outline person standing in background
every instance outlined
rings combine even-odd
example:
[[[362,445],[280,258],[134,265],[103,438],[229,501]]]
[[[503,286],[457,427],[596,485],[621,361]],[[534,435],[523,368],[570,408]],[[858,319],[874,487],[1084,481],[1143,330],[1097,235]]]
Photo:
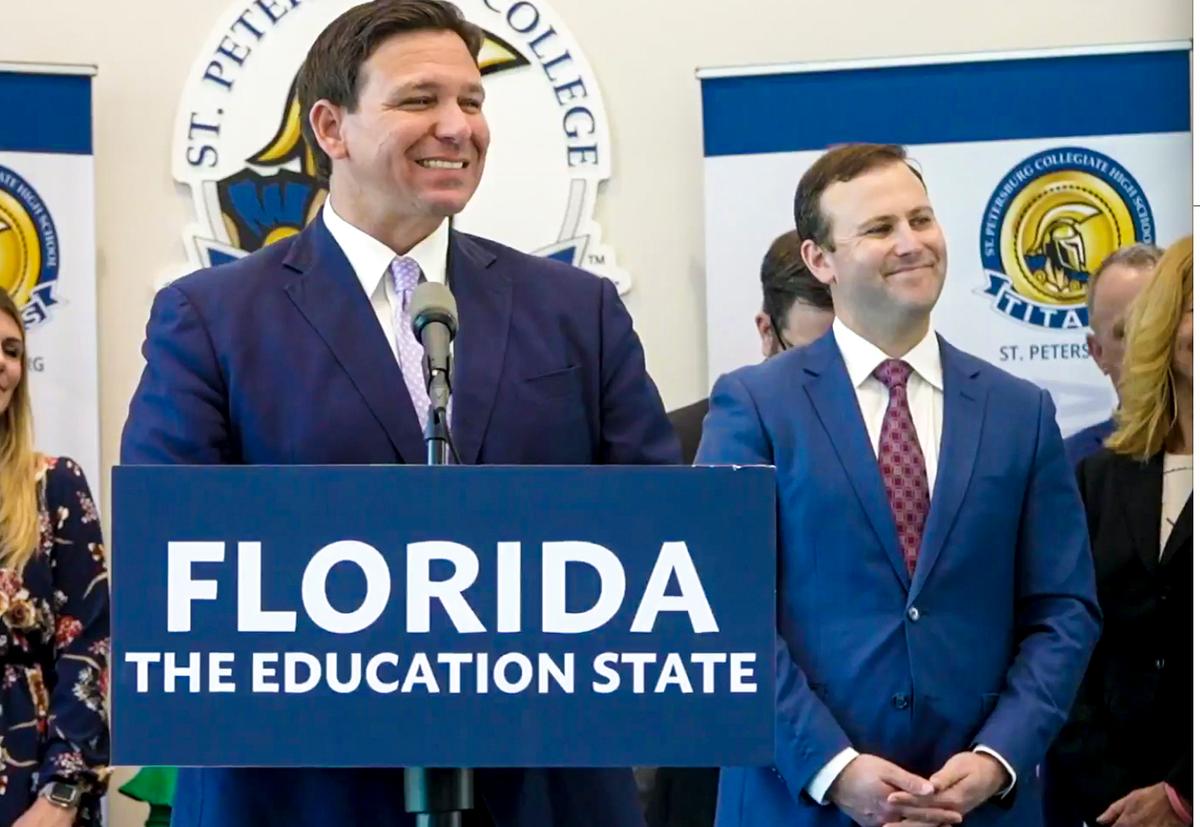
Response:
[[[763,359],[769,358],[791,348],[804,346],[821,337],[833,323],[833,307],[828,286],[815,279],[807,269],[800,254],[800,242],[795,229],[776,237],[763,259],[760,270],[762,305],[754,320],[760,340]],[[709,401],[707,397],[670,413],[672,423],[680,440],[685,464],[693,462],[700,441],[703,420],[708,411]],[[674,822],[664,816],[660,824],[682,827],[693,822]]]
[[[1161,248],[1147,244],[1134,244],[1117,250],[1105,258],[1087,283],[1087,301],[1090,331],[1087,336],[1088,349],[1096,365],[1110,380],[1115,390],[1120,384],[1127,311],[1140,290],[1144,287],[1162,254]],[[1115,428],[1115,419],[1111,417],[1079,431],[1065,440],[1068,461],[1074,469],[1082,459],[1100,449],[1104,440]]]
[[[24,332],[19,310],[7,292],[0,290],[0,665],[3,677],[0,699],[0,825],[4,827],[99,827],[109,770],[109,734],[107,716],[109,636],[109,600],[106,556],[97,509],[81,468],[69,458],[50,458],[35,451]]]
[[[1081,823],[1111,827],[1169,827],[1191,823],[1192,779],[1193,398],[1192,393],[1193,282],[1192,241],[1190,236],[1170,246],[1132,306],[1125,327],[1125,347],[1116,428],[1103,449],[1084,460],[1077,471],[1091,538],[1104,629],[1069,719],[1048,757],[1053,827]]]

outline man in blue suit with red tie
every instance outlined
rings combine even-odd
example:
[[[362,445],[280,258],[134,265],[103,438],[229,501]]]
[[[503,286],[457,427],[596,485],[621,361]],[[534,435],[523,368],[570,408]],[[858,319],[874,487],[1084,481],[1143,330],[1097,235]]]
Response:
[[[779,561],[775,765],[722,770],[717,827],[959,824],[1036,827],[1042,818],[1034,770],[1067,715],[1100,628],[1085,521],[1048,393],[950,346],[931,329],[930,314],[945,281],[947,248],[922,180],[899,146],[847,145],[826,152],[803,176],[796,194],[796,219],[806,265],[832,292],[835,314],[833,330],[813,344],[725,375],[714,386],[697,462],[777,465]]]
[[[455,452],[463,464],[631,464],[679,462],[679,449],[629,318],[612,284],[585,272],[450,229],[449,218],[463,209],[479,183],[489,143],[479,68],[480,31],[444,0],[380,0],[347,10],[317,38],[297,79],[307,143],[329,183],[329,198],[318,216],[299,234],[231,264],[191,274],[161,291],[154,301],[144,349],[147,365],[130,407],[122,442],[123,464],[347,464],[422,463],[427,453],[421,428],[430,403],[406,302],[419,280],[449,282],[459,306],[450,425]],[[402,769],[340,770],[184,769],[180,775],[172,824],[190,827],[397,827],[414,823],[405,813]],[[480,769],[475,776],[478,810],[464,823],[500,827],[634,827],[643,823],[630,770]],[[229,732],[228,738],[254,738],[253,732]]]

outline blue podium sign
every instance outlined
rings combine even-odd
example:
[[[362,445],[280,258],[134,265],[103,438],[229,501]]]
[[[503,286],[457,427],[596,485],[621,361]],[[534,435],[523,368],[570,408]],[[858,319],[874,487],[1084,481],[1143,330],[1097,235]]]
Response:
[[[770,468],[596,467],[258,467],[117,467],[113,473],[113,760],[115,764],[207,766],[489,766],[760,765],[772,761],[775,615],[775,499]]]

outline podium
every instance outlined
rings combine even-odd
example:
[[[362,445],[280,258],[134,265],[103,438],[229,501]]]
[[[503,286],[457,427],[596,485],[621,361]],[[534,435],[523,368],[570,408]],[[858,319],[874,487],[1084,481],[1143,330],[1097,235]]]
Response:
[[[113,469],[112,754],[114,764],[237,767],[561,766],[565,767],[766,765],[773,760],[775,600],[775,502],[773,470],[765,467],[145,466]]]

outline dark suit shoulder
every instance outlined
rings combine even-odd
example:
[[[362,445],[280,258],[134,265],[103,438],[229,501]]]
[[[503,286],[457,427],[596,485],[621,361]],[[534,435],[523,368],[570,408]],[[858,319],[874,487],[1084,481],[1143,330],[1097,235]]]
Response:
[[[702,421],[709,408],[709,400],[705,398],[675,410],[668,413],[672,423],[679,427],[685,426]]]
[[[1103,447],[1082,462],[1081,467],[1097,475],[1110,475],[1114,473],[1131,470],[1143,473],[1161,473],[1163,460],[1161,453],[1146,459],[1115,452],[1111,448]]]
[[[1085,495],[1085,500],[1088,492],[1093,492],[1100,488],[1106,480],[1112,476],[1113,470],[1120,458],[1107,448],[1101,449],[1082,458],[1076,465],[1076,474],[1080,484],[1081,493]]]
[[[172,281],[167,287],[179,289],[190,301],[203,303],[220,298],[246,298],[270,285],[278,284],[279,280],[294,277],[295,273],[285,268],[284,263],[299,236],[291,236],[238,259],[212,267],[200,269]]]
[[[1128,458],[1115,454],[1110,448],[1102,448],[1081,461],[1079,465],[1080,473],[1091,479],[1099,479],[1112,473],[1113,468],[1129,460]]]
[[[460,241],[496,258],[493,267],[499,267],[507,275],[517,281],[535,280],[540,283],[551,282],[558,288],[598,291],[605,281],[603,277],[558,260],[522,252],[496,241],[482,237],[456,231]]]
[[[1108,447],[1102,448],[1083,459],[1079,465],[1079,474],[1088,481],[1098,483],[1132,474],[1159,476],[1162,470],[1162,459],[1161,455],[1146,460],[1115,452]]]
[[[709,409],[709,400],[706,398],[670,412],[668,416],[681,444],[683,459],[686,464],[693,464],[702,433],[703,421]]]
[[[1116,453],[1105,447],[1082,459],[1077,468],[1077,476],[1084,501],[1090,512],[1109,503],[1128,500],[1144,490],[1154,492],[1152,497],[1156,502],[1161,490],[1161,480],[1163,464],[1162,454],[1146,459]]]
[[[1073,467],[1078,467],[1080,462],[1102,448],[1104,440],[1114,431],[1114,423],[1111,418],[1102,422],[1096,423],[1077,432],[1064,440],[1068,457]]]

